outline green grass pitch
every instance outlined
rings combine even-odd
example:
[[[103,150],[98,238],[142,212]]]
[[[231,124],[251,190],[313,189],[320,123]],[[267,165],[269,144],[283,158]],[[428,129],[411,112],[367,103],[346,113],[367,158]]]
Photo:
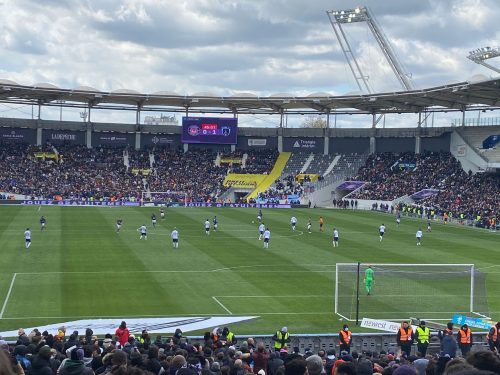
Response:
[[[398,228],[392,216],[373,212],[311,209],[263,209],[264,221],[272,233],[270,248],[266,250],[258,239],[257,209],[207,208],[168,208],[165,220],[160,220],[158,208],[98,208],[94,207],[0,206],[0,303],[1,311],[0,330],[88,318],[111,317],[121,318],[136,317],[242,315],[258,316],[257,319],[231,325],[236,334],[271,334],[286,324],[292,333],[336,333],[343,322],[334,313],[335,264],[343,262],[388,263],[473,263],[485,273],[490,312],[493,319],[500,319],[500,301],[497,297],[500,290],[500,237],[496,233],[454,225],[433,224],[433,233],[424,233],[422,246],[416,247],[415,233],[420,225],[425,230],[426,221],[404,218]],[[418,311],[419,298],[412,298],[414,291],[408,288],[405,299],[376,297],[384,292],[377,289],[375,281],[375,292],[369,301],[371,311],[394,309],[395,315],[402,318],[412,316],[412,311]],[[445,279],[433,286],[426,303],[436,305],[443,318],[452,318],[445,305],[454,286]],[[219,232],[205,236],[204,223],[206,217],[211,221],[215,214],[219,220]],[[180,246],[176,250],[171,247],[170,232],[176,225],[180,234]],[[332,229],[335,225],[340,230],[340,248],[332,248]],[[25,249],[23,235],[26,226],[32,229],[32,247]],[[137,229],[145,223],[149,230],[148,241],[140,241]],[[379,243],[378,228],[381,223],[386,223],[387,231],[383,242]],[[47,218],[47,230],[41,233],[38,221],[42,214]],[[289,224],[292,214],[298,218],[297,230],[293,233]],[[115,225],[117,217],[124,220],[122,231],[116,234]],[[153,212],[158,216],[158,228],[152,229],[150,217]],[[321,214],[325,219],[325,231],[320,234],[318,221]],[[307,234],[306,224],[309,215],[313,223],[313,233]],[[361,305],[367,303],[366,296],[362,296]],[[392,317],[374,313],[372,317]],[[455,291],[460,296],[468,292]]]

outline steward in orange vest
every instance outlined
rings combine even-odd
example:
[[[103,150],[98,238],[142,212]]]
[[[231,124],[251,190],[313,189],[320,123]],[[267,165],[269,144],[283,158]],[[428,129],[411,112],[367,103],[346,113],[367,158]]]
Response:
[[[460,349],[462,353],[462,357],[464,357],[465,358],[470,351],[473,343],[472,336],[472,332],[470,328],[469,328],[467,324],[463,324],[457,334],[457,342]]]
[[[350,354],[350,348],[352,344],[352,334],[350,330],[349,329],[347,324],[343,324],[343,328],[339,333],[339,340],[340,352],[345,351]]]
[[[498,338],[498,332],[500,328],[500,322],[497,322],[490,330],[486,336],[489,347],[491,351],[496,351],[497,353],[500,349],[500,344]]]
[[[401,351],[406,355],[406,357],[410,356],[411,348],[412,345],[414,340],[414,335],[412,327],[411,327],[407,321],[403,321],[405,322],[402,322],[401,326],[397,334],[397,342],[400,347],[401,347]]]

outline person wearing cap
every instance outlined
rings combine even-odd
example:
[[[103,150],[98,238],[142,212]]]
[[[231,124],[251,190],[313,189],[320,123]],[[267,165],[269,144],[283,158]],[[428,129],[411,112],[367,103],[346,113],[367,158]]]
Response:
[[[51,365],[50,361],[51,355],[52,357],[51,348],[47,345],[40,347],[37,355],[33,359],[30,374],[43,375],[51,375],[53,374]]]
[[[465,358],[470,351],[473,344],[472,333],[471,329],[469,328],[467,324],[463,324],[457,334],[457,339],[458,345],[462,353],[462,357],[464,357]]]
[[[445,330],[441,330],[438,332],[438,336],[441,341],[442,341],[443,338],[448,335],[453,335],[453,322],[448,322]]]
[[[222,331],[222,334],[221,341],[225,342],[225,346],[235,345],[237,341],[237,340],[233,332],[230,331],[228,327],[224,327]]]
[[[283,349],[287,350],[287,345],[291,340],[288,331],[287,327],[285,326],[286,327],[282,327],[281,331],[277,331],[273,336],[272,339],[274,342],[274,349],[279,352]]]
[[[430,339],[430,330],[426,325],[425,321],[421,320],[419,324],[415,331],[415,339],[417,342],[417,350],[421,353],[423,357],[425,357],[429,343]]]
[[[340,330],[339,335],[339,346],[340,346],[339,350],[341,351],[345,351],[350,354],[350,350],[352,343],[352,334],[347,324],[344,324],[342,330]]]
[[[414,335],[412,327],[409,325],[408,321],[401,322],[401,326],[397,334],[397,342],[398,344],[401,348],[402,353],[403,353],[407,356],[409,356],[411,351],[411,347],[414,340]]]
[[[92,375],[94,374],[93,370],[89,367],[85,367],[83,360],[84,352],[82,348],[78,348],[74,347],[70,353],[70,357],[64,360],[59,368],[58,373],[60,375]]]

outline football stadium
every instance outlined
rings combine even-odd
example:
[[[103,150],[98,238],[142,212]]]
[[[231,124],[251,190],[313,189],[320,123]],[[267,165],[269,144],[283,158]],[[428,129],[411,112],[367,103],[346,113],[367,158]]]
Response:
[[[102,90],[83,85],[74,88],[52,83],[22,84],[0,74],[0,121],[0,366],[0,374],[137,374],[212,375],[500,374],[500,298],[500,116],[500,79],[494,59],[500,55],[499,47],[482,47],[468,52],[469,64],[478,63],[484,74],[470,74],[459,81],[417,88],[369,7],[325,11],[338,52],[359,90],[344,95],[327,93],[258,95],[252,92],[218,95],[206,91],[185,95],[172,91],[144,92],[126,89]],[[364,24],[399,90],[377,91],[362,67],[361,51],[353,47],[349,31],[353,24]],[[63,113],[79,113],[80,120],[63,120]],[[264,126],[263,118],[273,119],[275,126]],[[249,119],[258,119],[257,125],[248,126]],[[118,120],[127,115],[134,121]]]

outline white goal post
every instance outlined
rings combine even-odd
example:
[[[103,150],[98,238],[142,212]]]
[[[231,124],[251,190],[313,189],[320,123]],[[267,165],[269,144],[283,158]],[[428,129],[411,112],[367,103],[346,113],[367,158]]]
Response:
[[[141,191],[141,206],[150,204],[157,205],[168,205],[174,202],[177,203],[183,203],[185,208],[187,204],[187,193],[180,191]]]
[[[474,314],[482,317],[489,318],[489,312],[485,282],[485,274],[477,270],[473,264],[408,264],[386,263],[337,263],[335,278],[335,314],[348,321],[356,321],[364,317],[369,318],[394,320],[407,319],[411,316],[433,320],[450,320],[454,314]],[[364,283],[365,271],[370,265],[374,276],[372,285]]]

